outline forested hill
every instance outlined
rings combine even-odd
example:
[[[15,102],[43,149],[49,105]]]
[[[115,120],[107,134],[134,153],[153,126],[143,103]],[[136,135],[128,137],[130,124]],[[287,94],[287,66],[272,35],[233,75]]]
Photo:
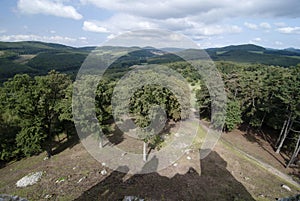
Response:
[[[30,75],[43,75],[52,69],[75,76],[78,70],[90,51],[96,48],[94,47],[72,47],[59,44],[39,42],[28,41],[24,42],[0,42],[0,83],[12,77],[16,74],[22,73],[26,73]],[[244,45],[230,46],[219,48],[210,48],[205,50],[214,61],[228,61],[240,63],[256,63],[286,67],[295,66],[300,63],[300,50],[291,48],[281,50],[271,49],[249,44]],[[131,53],[119,59],[119,63],[115,66],[120,67],[126,67],[139,63],[166,63],[172,61],[177,61],[178,57],[167,52],[181,52],[181,54],[189,54],[196,50],[183,50],[176,48],[167,48],[162,51],[158,51],[150,47],[141,48],[135,47],[130,48],[118,47],[101,47],[99,50],[100,53],[115,56],[114,51],[120,52],[127,51],[131,52]]]

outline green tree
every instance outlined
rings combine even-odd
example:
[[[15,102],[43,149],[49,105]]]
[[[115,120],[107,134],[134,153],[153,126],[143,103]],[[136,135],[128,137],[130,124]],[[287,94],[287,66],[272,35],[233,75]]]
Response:
[[[240,105],[238,101],[230,101],[227,103],[225,123],[225,128],[227,131],[231,131],[237,127],[241,122],[242,124],[241,114]]]
[[[51,156],[52,148],[51,142],[55,134],[59,134],[61,130],[59,129],[61,124],[60,119],[63,120],[62,116],[58,113],[60,112],[56,109],[61,105],[63,99],[65,99],[68,91],[68,88],[72,83],[70,78],[65,74],[61,74],[55,71],[51,71],[45,76],[39,76],[35,77],[36,86],[37,90],[36,91],[39,97],[37,104],[38,108],[38,112],[36,116],[41,124],[40,123],[42,132],[46,135],[47,139],[44,145],[49,156]]]

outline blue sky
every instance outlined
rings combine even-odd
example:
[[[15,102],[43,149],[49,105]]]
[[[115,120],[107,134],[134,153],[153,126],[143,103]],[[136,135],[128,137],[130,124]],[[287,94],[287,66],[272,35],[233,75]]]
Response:
[[[0,0],[0,41],[23,41],[33,40],[58,43],[74,46],[81,46],[100,45],[105,41],[127,31],[152,28],[165,29],[186,35],[202,47],[216,47],[235,44],[242,44],[251,43],[272,48],[284,48],[291,47],[300,48],[300,0],[225,0],[219,1],[201,0],[98,0]]]

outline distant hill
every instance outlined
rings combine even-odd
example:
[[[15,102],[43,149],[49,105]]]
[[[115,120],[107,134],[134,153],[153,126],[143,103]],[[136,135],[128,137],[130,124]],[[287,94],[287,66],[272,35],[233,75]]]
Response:
[[[259,63],[269,65],[273,65],[285,67],[294,66],[300,63],[300,55],[295,48],[294,51],[288,50],[286,49],[282,50],[272,49],[268,49],[260,46],[249,44],[245,44],[247,45],[242,45],[230,46],[218,48],[213,48],[205,49],[213,61],[228,61],[246,63]]]
[[[111,59],[118,59],[112,65],[112,67],[119,68],[126,68],[136,64],[147,63],[153,63],[153,64],[174,62],[184,60],[177,55],[192,59],[205,59],[206,52],[213,61],[227,61],[245,63],[259,63],[269,65],[276,65],[284,67],[294,66],[300,63],[300,49],[289,48],[280,50],[276,49],[270,49],[251,44],[235,45],[217,48],[209,48],[204,50],[190,49],[184,49],[169,47],[158,50],[152,47],[125,47],[109,46],[97,47],[93,46],[83,47],[73,47],[59,44],[30,41],[22,42],[0,42],[0,83],[19,73],[26,73],[32,75],[40,75],[45,74],[52,69],[73,75],[74,77],[85,59],[92,50]]]
[[[287,51],[292,52],[300,53],[300,49],[291,48],[287,48],[283,50]]]
[[[218,48],[211,48],[205,49],[210,52],[211,51],[237,51],[235,50],[244,51],[265,51],[265,48],[263,47],[251,44],[246,44],[242,45],[232,45],[224,47]]]

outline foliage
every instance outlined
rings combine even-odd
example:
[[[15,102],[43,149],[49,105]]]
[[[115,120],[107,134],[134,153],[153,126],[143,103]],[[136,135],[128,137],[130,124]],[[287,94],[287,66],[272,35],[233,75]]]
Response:
[[[66,91],[71,84],[71,80],[65,75],[52,71],[46,76],[39,76],[34,79],[25,74],[21,75],[17,75],[12,79],[4,83],[4,85],[1,89],[1,105],[2,115],[0,116],[1,124],[1,130],[8,127],[7,131],[1,132],[1,138],[6,139],[1,142],[1,160],[7,160],[14,157],[23,155],[28,156],[39,153],[43,150],[48,149],[51,151],[51,140],[53,139],[54,135],[61,131],[62,120],[66,120],[66,117],[61,117],[57,108],[69,108],[70,106],[65,105],[62,107],[63,104],[70,104],[70,102],[62,102],[66,97]]]
[[[241,113],[240,106],[239,102],[235,101],[228,101],[226,110],[227,108],[225,123],[225,128],[227,131],[231,131],[237,127],[241,122],[242,124]]]

